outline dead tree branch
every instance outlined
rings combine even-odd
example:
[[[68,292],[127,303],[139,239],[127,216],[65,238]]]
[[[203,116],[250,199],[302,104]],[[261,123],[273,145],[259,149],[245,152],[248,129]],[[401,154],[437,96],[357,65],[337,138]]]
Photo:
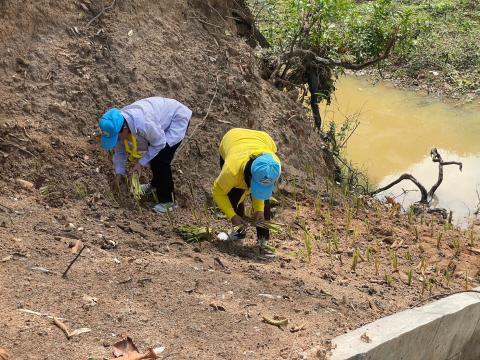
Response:
[[[98,19],[107,11],[112,9],[115,5],[116,0],[113,0],[111,4],[109,6],[103,7],[103,9],[93,18],[87,23],[86,27],[89,27],[92,23]]]
[[[459,166],[459,170],[462,171],[462,163],[460,162],[452,161],[444,162],[441,156],[436,148],[431,149],[431,157],[433,162],[437,162],[439,165],[439,173],[437,181],[432,187],[428,193],[428,198],[432,198],[435,192],[443,181],[443,166],[450,165],[457,165]]]
[[[409,180],[411,181],[417,186],[421,193],[421,198],[420,203],[427,203],[428,195],[428,193],[426,189],[415,177],[410,174],[402,174],[398,179],[383,187],[378,189],[373,192],[370,193],[372,196],[389,189],[404,180]]]
[[[435,192],[443,181],[443,166],[448,165],[458,165],[462,172],[462,163],[454,161],[444,161],[436,148],[432,148],[431,153],[432,161],[439,163],[439,173],[437,181],[428,192],[424,186],[413,176],[410,174],[403,174],[396,180],[381,188],[374,191],[369,194],[372,196],[389,189],[404,180],[410,180],[417,186],[421,193],[421,198],[419,203],[428,205],[432,198]]]

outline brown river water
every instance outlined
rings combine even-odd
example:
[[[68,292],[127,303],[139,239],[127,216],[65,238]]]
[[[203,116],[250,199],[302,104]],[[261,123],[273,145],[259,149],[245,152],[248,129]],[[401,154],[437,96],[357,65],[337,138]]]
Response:
[[[438,164],[431,162],[430,153],[431,147],[436,147],[445,161],[459,161],[463,163],[463,172],[456,165],[444,166],[444,179],[433,200],[434,205],[453,211],[455,222],[459,225],[466,226],[472,218],[480,200],[477,195],[480,191],[480,104],[456,105],[410,91],[401,90],[386,82],[373,84],[364,78],[349,76],[339,79],[334,99],[331,105],[321,107],[324,125],[333,120],[339,125],[347,117],[359,112],[360,125],[348,141],[345,153],[346,157],[359,168],[364,170],[373,183],[383,186],[394,180],[403,173],[409,173],[416,177],[428,190],[436,182],[438,175]],[[402,189],[409,190],[418,189],[407,180],[382,193],[393,197],[406,208],[414,202],[420,199],[420,193],[416,191],[404,193]]]

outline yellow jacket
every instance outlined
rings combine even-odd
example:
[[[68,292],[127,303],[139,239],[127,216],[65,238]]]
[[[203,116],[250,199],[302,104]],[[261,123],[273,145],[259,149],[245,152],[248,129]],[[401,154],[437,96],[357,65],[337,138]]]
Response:
[[[243,202],[245,198],[250,192],[250,184],[245,184],[244,173],[245,167],[251,156],[268,153],[272,154],[274,159],[280,164],[280,160],[275,154],[277,150],[276,146],[273,140],[266,132],[240,128],[234,128],[227,132],[224,136],[220,144],[219,151],[222,158],[225,162],[221,172],[214,182],[212,192],[213,197],[216,203],[230,220],[236,214],[228,197],[228,193],[234,188],[242,189],[246,190],[239,202]],[[256,199],[252,197],[252,206],[255,211],[264,211],[264,201]]]

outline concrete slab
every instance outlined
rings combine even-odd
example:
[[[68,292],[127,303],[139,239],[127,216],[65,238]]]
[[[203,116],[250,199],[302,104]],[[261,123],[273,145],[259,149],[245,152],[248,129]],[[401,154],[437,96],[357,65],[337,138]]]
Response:
[[[331,340],[336,347],[332,352],[330,360],[453,360],[480,360],[480,293],[463,293],[450,296],[414,309],[410,309],[378,320],[353,331]],[[314,359],[316,348],[302,354],[304,359]],[[480,287],[474,290],[480,291]]]

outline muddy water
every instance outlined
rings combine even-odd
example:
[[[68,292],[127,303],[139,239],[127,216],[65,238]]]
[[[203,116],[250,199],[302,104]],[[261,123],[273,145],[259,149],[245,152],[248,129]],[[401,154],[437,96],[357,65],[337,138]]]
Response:
[[[403,173],[408,172],[415,176],[428,190],[436,181],[438,174],[438,165],[432,162],[429,155],[431,147],[437,147],[444,160],[463,161],[463,172],[453,165],[444,167],[444,181],[436,193],[436,201],[439,206],[452,210],[457,222],[465,225],[467,217],[471,216],[479,201],[475,190],[480,191],[480,104],[457,106],[439,101],[417,93],[395,89],[391,84],[383,83],[373,85],[364,79],[355,77],[346,77],[339,80],[335,99],[330,106],[321,108],[325,124],[332,120],[341,123],[347,117],[359,112],[360,125],[347,144],[346,155],[351,161],[366,171],[370,179],[380,186],[386,185]],[[417,189],[405,181],[384,193],[396,197],[405,207],[420,198],[419,192],[408,192],[404,196],[402,189],[409,190]]]

